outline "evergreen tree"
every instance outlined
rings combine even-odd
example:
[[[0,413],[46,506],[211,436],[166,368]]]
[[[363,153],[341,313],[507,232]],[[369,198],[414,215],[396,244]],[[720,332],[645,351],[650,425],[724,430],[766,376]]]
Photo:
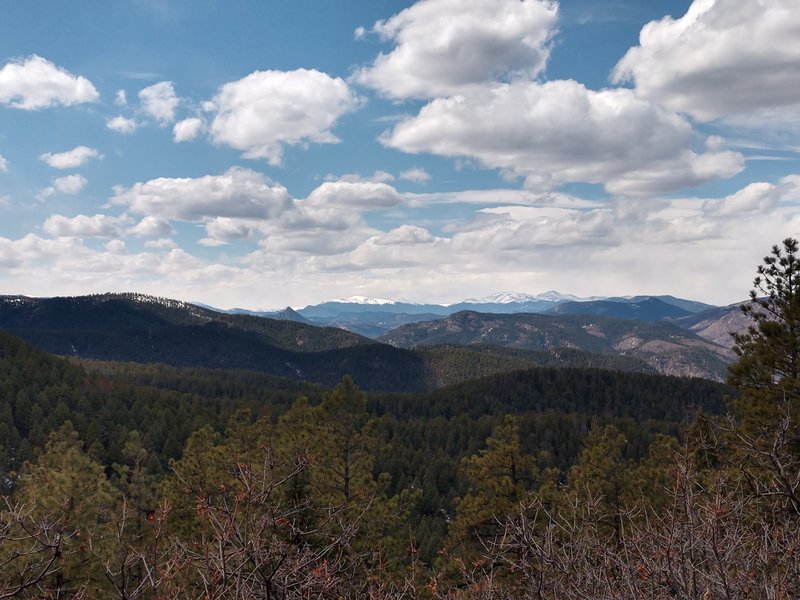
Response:
[[[771,253],[763,259],[763,264],[758,266],[753,288],[750,293],[750,302],[741,308],[754,322],[745,333],[734,334],[734,349],[740,358],[736,364],[731,367],[729,381],[752,399],[756,394],[774,403],[785,400],[795,403],[800,399],[800,261],[798,257],[798,240],[790,238],[783,240],[783,247],[773,246]]]
[[[601,524],[610,529],[619,544],[622,536],[621,526],[623,514],[637,497],[633,484],[631,467],[624,457],[627,441],[624,435],[613,425],[600,426],[596,423],[590,431],[577,463],[568,472],[568,482],[579,503],[597,503]]]
[[[800,264],[797,239],[786,238],[780,247],[776,244],[758,267],[750,302],[743,310],[754,322],[745,333],[734,334],[735,348],[740,359],[730,368],[729,382],[740,390],[741,396],[734,404],[740,420],[729,431],[733,470],[742,475],[750,491],[767,503],[767,511],[773,511],[778,505],[800,516]]]
[[[35,464],[26,464],[18,480],[14,496],[17,501],[28,507],[35,522],[55,524],[60,534],[60,544],[53,558],[55,567],[50,575],[39,582],[38,589],[46,597],[69,597],[86,589],[98,591],[106,588],[107,582],[97,556],[107,556],[115,542],[110,523],[117,506],[117,493],[106,478],[103,467],[84,452],[82,441],[68,420],[58,431],[51,434],[44,452]]]
[[[554,474],[541,472],[536,457],[525,453],[521,449],[519,431],[516,418],[507,414],[504,421],[486,441],[486,447],[477,454],[466,458],[463,463],[469,490],[459,501],[451,532],[459,542],[463,543],[471,537],[487,538],[497,533],[504,518],[518,511],[520,503],[524,502],[529,492],[538,488],[544,479]]]

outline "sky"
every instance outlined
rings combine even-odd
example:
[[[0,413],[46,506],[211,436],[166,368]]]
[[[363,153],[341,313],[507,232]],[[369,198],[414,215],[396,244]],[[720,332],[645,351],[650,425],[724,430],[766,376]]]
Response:
[[[795,0],[350,0],[236,0],[88,0],[69,2],[0,0],[0,294],[47,296],[133,291],[228,308],[267,309],[304,306],[349,295],[448,303],[508,290],[534,294],[553,289],[580,296],[667,294],[718,304],[744,300],[750,290],[756,267],[774,244],[800,234],[800,15]]]

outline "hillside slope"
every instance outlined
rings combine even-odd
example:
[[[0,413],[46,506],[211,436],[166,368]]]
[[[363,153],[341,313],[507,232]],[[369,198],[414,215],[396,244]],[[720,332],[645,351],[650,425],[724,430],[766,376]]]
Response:
[[[730,350],[699,337],[691,332],[668,323],[646,323],[628,320],[580,315],[555,316],[534,314],[486,314],[464,311],[444,319],[407,325],[394,330],[378,340],[403,348],[414,348],[443,344],[458,344],[462,345],[487,344],[539,351],[561,348],[577,349],[585,352],[633,357],[646,363],[660,373],[668,375],[702,377],[720,381],[725,378],[728,364],[734,357]]]
[[[412,352],[383,345],[341,329],[317,327],[292,321],[269,319],[247,315],[218,313],[208,309],[177,301],[131,294],[108,294],[70,298],[30,298],[15,296],[0,297],[0,329],[7,331],[50,353],[84,358],[145,363],[162,363],[184,367],[234,368],[260,371],[274,375],[334,385],[346,374],[351,374],[364,389],[420,390],[425,378],[423,360]]]

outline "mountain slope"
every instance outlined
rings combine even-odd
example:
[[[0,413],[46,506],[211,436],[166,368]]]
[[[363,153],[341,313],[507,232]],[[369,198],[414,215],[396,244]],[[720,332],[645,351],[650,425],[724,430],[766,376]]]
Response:
[[[137,294],[104,294],[78,297],[34,298],[18,296],[0,296],[0,328],[10,331],[102,332],[116,330],[139,330],[153,333],[171,328],[204,327],[221,332],[251,334],[253,338],[281,349],[296,351],[320,351],[375,343],[365,338],[336,328],[325,329],[287,320],[266,319],[250,315],[221,313],[199,306],[179,301]]]
[[[672,320],[674,324],[687,329],[703,338],[725,347],[732,348],[733,340],[731,333],[737,333],[745,331],[753,323],[752,319],[741,311],[742,302],[724,307],[716,307],[691,315]]]
[[[248,315],[224,314],[186,303],[132,294],[109,294],[97,296],[41,299],[21,297],[0,297],[0,327],[51,353],[106,360],[169,364],[174,366],[249,369],[281,376],[334,385],[346,374],[351,374],[362,388],[407,391],[422,389],[426,380],[424,361],[412,352],[384,345],[341,329],[316,327],[291,321],[268,319]]]
[[[583,302],[567,302],[561,303],[545,312],[545,314],[555,314],[590,315],[635,320],[647,322],[660,321],[669,318],[677,318],[690,315],[691,312],[657,298],[648,297],[636,301],[626,302],[610,300],[599,300]]]
[[[649,323],[593,316],[573,315],[556,316],[532,314],[486,314],[464,311],[443,319],[403,326],[381,337],[381,341],[403,348],[415,348],[440,344],[488,344],[533,350],[546,350],[558,348],[570,348],[592,353],[624,355],[642,360],[660,373],[671,375],[703,377],[718,380],[724,379],[728,364],[733,358],[731,351],[668,323]]]

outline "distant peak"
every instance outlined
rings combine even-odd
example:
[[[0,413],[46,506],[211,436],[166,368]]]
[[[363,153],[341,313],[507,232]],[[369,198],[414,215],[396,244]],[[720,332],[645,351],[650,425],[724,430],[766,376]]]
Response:
[[[533,298],[538,300],[551,301],[579,301],[582,299],[580,297],[570,294],[563,294],[557,291],[553,290],[548,290],[548,291],[538,294]]]
[[[500,292],[479,298],[471,298],[464,301],[464,303],[473,304],[506,304],[545,301],[556,302],[570,300],[580,300],[575,296],[566,294],[562,294],[553,290],[551,290],[540,294],[534,295],[518,292]]]
[[[395,304],[398,301],[390,299],[376,298],[355,295],[353,296],[343,297],[332,300],[330,302],[350,304],[377,305]]]

